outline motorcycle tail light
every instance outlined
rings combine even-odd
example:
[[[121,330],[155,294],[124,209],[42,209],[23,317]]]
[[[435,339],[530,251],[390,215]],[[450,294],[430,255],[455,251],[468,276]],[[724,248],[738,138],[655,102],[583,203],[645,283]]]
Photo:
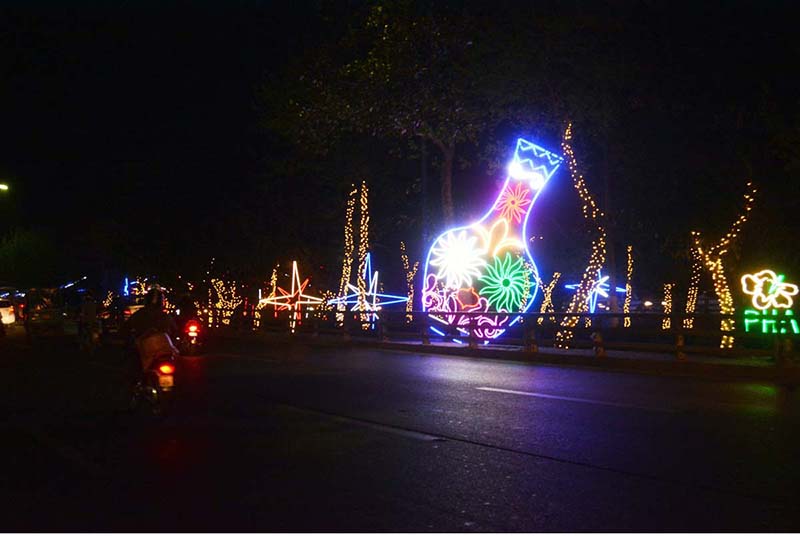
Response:
[[[195,334],[199,331],[200,327],[198,322],[193,320],[188,322],[187,322],[186,326],[185,331],[191,335],[191,334]]]
[[[163,363],[158,367],[158,371],[162,374],[173,374],[175,371],[175,366],[169,363]]]

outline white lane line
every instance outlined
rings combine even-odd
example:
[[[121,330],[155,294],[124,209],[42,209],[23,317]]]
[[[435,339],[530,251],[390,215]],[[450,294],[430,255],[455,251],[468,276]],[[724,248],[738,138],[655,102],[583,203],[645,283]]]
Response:
[[[583,403],[616,407],[631,408],[652,411],[672,413],[675,410],[664,408],[659,408],[599,400],[553,395],[546,394],[542,393],[512,390],[489,387],[476,387],[477,390],[502,393],[519,395],[538,398],[560,400],[572,402]]]

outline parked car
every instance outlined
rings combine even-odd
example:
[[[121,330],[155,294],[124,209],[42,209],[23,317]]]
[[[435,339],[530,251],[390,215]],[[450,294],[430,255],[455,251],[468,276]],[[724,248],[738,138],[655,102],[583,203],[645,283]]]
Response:
[[[28,291],[25,298],[25,328],[29,337],[45,334],[53,334],[60,335],[64,333],[64,323],[66,314],[62,292],[56,288],[35,288]]]
[[[2,323],[7,325],[14,323],[16,319],[14,309],[14,304],[10,300],[6,299],[0,299],[0,316]]]

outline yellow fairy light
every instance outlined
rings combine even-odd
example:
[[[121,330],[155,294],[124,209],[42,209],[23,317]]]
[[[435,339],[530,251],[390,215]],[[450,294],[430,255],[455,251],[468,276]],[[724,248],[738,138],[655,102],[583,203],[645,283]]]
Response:
[[[401,257],[404,269],[406,273],[406,277],[408,292],[408,300],[406,303],[406,311],[409,313],[413,310],[414,286],[413,282],[419,266],[419,261],[416,261],[412,267],[410,267],[409,259],[406,250],[405,242],[400,241]],[[408,322],[412,321],[412,316],[408,314],[407,318]]]
[[[663,309],[665,315],[662,321],[662,329],[667,330],[671,329],[671,324],[672,302],[673,304],[672,295],[672,291],[674,287],[674,283],[668,283],[664,285],[664,299],[662,303]]]
[[[102,304],[104,308],[108,308],[110,307],[112,303],[114,298],[114,294],[112,291],[108,291],[106,296],[102,302]]]
[[[606,233],[603,225],[597,223],[597,237],[593,240],[591,253],[588,265],[583,274],[581,281],[572,298],[568,311],[570,313],[586,313],[589,309],[588,298],[595,281],[599,278],[599,273],[605,261],[606,253]],[[582,212],[585,219],[597,222],[603,218],[603,214],[589,191],[583,176],[578,172],[576,159],[571,144],[572,136],[572,124],[568,123],[563,136],[562,148],[572,179],[574,187],[582,202]],[[561,322],[562,329],[556,335],[556,347],[568,348],[574,334],[573,329],[578,323],[580,317],[575,315],[568,315]],[[587,318],[587,324],[591,321]]]
[[[744,194],[745,205],[742,214],[734,221],[729,230],[719,241],[710,247],[705,248],[700,233],[696,231],[692,231],[692,241],[693,255],[701,261],[704,268],[711,274],[714,290],[718,300],[721,314],[729,317],[721,320],[720,329],[723,334],[720,345],[721,348],[733,348],[734,337],[728,333],[734,331],[735,323],[733,316],[735,312],[732,293],[724,270],[723,259],[731,243],[738,235],[742,226],[747,220],[747,216],[751,209],[754,201],[754,196],[757,191],[753,186],[751,181],[747,183],[748,192]]]
[[[342,274],[339,287],[339,296],[345,296],[347,285],[350,281],[354,250],[353,229],[353,218],[358,190],[353,184],[353,188],[348,196],[344,232],[344,255],[342,267]],[[346,307],[341,304],[337,307],[343,311]]]
[[[359,245],[358,256],[359,254],[359,265],[357,278],[358,288],[358,306],[359,311],[366,311],[367,307],[366,296],[366,290],[365,270],[369,245],[369,240],[368,236],[369,232],[368,193],[368,188],[365,181],[362,181],[360,192],[360,222]]]
[[[627,269],[626,274],[625,297],[623,305],[623,311],[625,315],[623,323],[623,327],[627,328],[631,326],[631,319],[629,315],[632,298],[632,286],[633,260],[632,245],[628,245],[626,249],[627,253]]]
[[[690,249],[692,258],[692,272],[690,278],[685,307],[685,315],[682,326],[686,329],[693,329],[694,325],[694,316],[698,294],[700,278],[702,274],[703,266],[703,260],[698,252],[693,245]]]
[[[555,312],[552,300],[552,293],[561,275],[561,272],[555,272],[552,279],[549,284],[545,285],[543,283],[537,276],[537,282],[542,290],[543,298],[540,308],[540,314],[549,313],[553,313]],[[536,320],[539,325],[543,324],[544,317],[540,317]],[[555,317],[550,317],[550,322],[555,322]]]
[[[217,300],[214,306],[221,314],[222,324],[226,325],[230,323],[230,318],[233,314],[233,310],[241,304],[243,300],[237,293],[237,286],[235,281],[229,284],[219,279],[211,279],[211,284],[217,296]]]

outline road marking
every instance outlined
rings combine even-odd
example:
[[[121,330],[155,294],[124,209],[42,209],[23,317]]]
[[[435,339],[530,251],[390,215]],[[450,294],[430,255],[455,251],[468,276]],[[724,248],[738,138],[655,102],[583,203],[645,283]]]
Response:
[[[477,390],[502,393],[519,395],[538,398],[560,400],[572,402],[617,407],[629,408],[660,412],[673,413],[674,409],[660,408],[630,404],[599,400],[546,394],[542,393],[512,390],[489,387],[476,387]]]

